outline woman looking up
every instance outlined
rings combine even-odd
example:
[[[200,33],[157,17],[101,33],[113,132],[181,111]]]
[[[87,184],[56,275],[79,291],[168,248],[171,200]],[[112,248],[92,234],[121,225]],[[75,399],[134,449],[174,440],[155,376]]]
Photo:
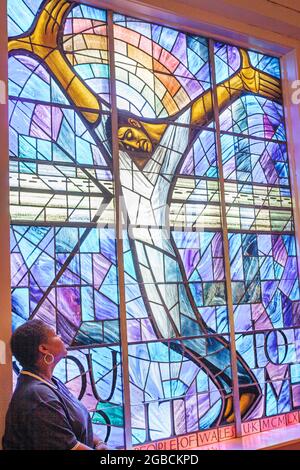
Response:
[[[11,346],[12,352],[22,367],[9,407],[6,418],[5,433],[3,437],[3,449],[8,450],[103,450],[108,449],[102,440],[93,436],[92,424],[90,416],[85,406],[74,397],[63,383],[53,376],[53,371],[58,362],[67,355],[66,347],[62,340],[53,329],[41,321],[35,319],[27,322],[16,329],[11,339]]]

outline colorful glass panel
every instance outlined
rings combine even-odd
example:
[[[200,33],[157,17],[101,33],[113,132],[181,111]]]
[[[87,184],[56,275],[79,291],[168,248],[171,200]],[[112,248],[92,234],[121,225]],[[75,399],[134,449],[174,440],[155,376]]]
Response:
[[[237,370],[241,399],[241,413],[243,421],[291,411],[300,405],[299,339],[300,292],[286,138],[278,59],[115,13],[109,29],[105,10],[63,0],[8,0],[9,49],[11,233],[12,298],[14,328],[31,318],[40,318],[57,329],[70,349],[67,359],[55,371],[90,410],[95,431],[113,447],[124,447],[123,372],[121,356],[117,243],[122,244],[124,255],[125,303],[129,357],[129,376],[132,436],[134,445],[234,423],[229,312],[233,303],[237,353]],[[122,240],[116,240],[114,192],[116,183],[120,187],[125,214]],[[118,116],[118,135],[112,135],[111,79],[114,75]],[[225,210],[230,252],[225,253],[221,210]],[[113,64],[109,63],[109,35],[114,42]],[[231,268],[232,297],[228,298],[228,277],[224,274]],[[119,140],[119,155],[112,156],[112,140]],[[119,158],[120,173],[113,175],[113,158]]]

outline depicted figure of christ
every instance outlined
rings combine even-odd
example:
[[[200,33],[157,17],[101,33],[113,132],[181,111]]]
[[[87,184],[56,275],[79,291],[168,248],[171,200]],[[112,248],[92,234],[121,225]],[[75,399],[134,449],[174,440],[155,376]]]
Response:
[[[131,231],[129,239],[134,261],[134,265],[148,317],[158,340],[166,341],[169,347],[204,370],[217,387],[222,398],[222,408],[215,424],[230,423],[234,421],[230,343],[207,326],[200,314],[192,294],[183,265],[174,241],[169,235],[168,205],[171,197],[172,183],[193,143],[195,127],[199,128],[198,136],[202,128],[214,121],[214,103],[220,113],[242,96],[249,94],[280,102],[281,92],[279,80],[253,67],[246,50],[240,50],[240,67],[232,76],[217,85],[215,96],[209,88],[176,114],[165,119],[147,119],[119,110],[119,122],[118,135],[119,149],[121,190]],[[76,3],[64,0],[46,0],[42,5],[36,21],[29,32],[11,39],[9,43],[9,55],[25,53],[39,60],[56,80],[67,97],[77,110],[88,130],[95,128],[101,119],[102,100],[91,90],[74,70],[65,56],[59,40],[64,20]],[[240,406],[242,417],[248,417],[261,398],[261,391],[254,375],[239,353],[237,359],[238,380],[241,387]],[[182,315],[190,318],[195,324],[195,336],[187,337],[182,342]],[[168,267],[170,281],[161,279],[161,264]],[[149,228],[140,228],[139,213],[147,218]],[[133,171],[137,182],[134,186],[127,174]],[[158,231],[152,227],[162,227]],[[108,119],[107,132],[110,126]]]

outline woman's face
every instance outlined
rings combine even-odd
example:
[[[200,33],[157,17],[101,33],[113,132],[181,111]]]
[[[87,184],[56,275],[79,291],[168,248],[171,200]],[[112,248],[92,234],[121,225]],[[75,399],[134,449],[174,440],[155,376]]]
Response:
[[[50,328],[48,330],[47,337],[47,341],[40,345],[40,352],[43,354],[51,354],[54,356],[55,362],[57,362],[61,359],[67,356],[67,350],[65,345],[63,341],[60,336],[56,333],[54,329]]]

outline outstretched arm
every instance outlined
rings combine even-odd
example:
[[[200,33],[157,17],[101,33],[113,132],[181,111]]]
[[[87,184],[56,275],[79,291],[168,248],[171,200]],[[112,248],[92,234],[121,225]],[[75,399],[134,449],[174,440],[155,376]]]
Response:
[[[83,109],[82,114],[90,124],[95,124],[98,120],[101,107],[98,99],[75,73],[59,48],[59,35],[62,24],[66,14],[75,2],[64,0],[46,0],[40,13],[33,29],[29,35],[13,38],[9,42],[8,46],[9,54],[13,54],[17,51],[24,51],[29,52],[41,60],[47,67],[59,83],[72,102],[78,107]]]
[[[238,72],[228,79],[221,83],[217,87],[217,97],[220,113],[232,102],[244,94],[254,94],[274,101],[281,102],[281,89],[279,80],[264,72],[258,70],[251,66],[248,54],[245,50],[240,49],[241,59],[241,66]],[[204,125],[213,119],[213,100],[211,90],[207,90],[204,94],[193,103],[192,108],[191,124],[196,125]]]

